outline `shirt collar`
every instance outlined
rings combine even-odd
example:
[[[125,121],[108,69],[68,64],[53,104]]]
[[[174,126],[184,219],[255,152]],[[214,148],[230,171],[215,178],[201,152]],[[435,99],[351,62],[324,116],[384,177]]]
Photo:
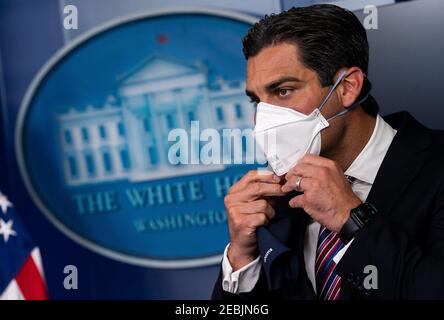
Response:
[[[373,184],[378,171],[393,139],[397,131],[394,129],[378,114],[376,118],[376,123],[372,134],[368,142],[360,153],[345,172],[345,175],[351,176],[359,180],[369,184]]]

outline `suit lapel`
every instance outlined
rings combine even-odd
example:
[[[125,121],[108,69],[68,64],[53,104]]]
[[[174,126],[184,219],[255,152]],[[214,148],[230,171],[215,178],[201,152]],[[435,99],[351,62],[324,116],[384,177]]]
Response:
[[[426,150],[430,144],[430,135],[427,129],[420,124],[409,114],[402,112],[385,118],[388,123],[398,131],[393,140],[378,172],[370,192],[366,201],[375,205],[379,212],[384,213],[390,212],[391,209],[401,197],[413,179],[422,167],[428,154]]]
[[[430,145],[430,135],[429,131],[414,119],[411,115],[406,112],[400,112],[384,118],[397,132],[382,163],[366,201],[373,204],[378,210],[379,214],[388,214],[393,207],[399,200],[417,174],[423,166],[428,155],[427,150]],[[346,300],[350,299],[355,289],[347,282],[343,281],[342,283],[340,300]]]
[[[299,289],[295,291],[296,295],[287,297],[291,299],[295,298],[302,299],[315,299],[316,295],[306,272],[304,256],[304,243],[306,227],[310,217],[301,209],[292,209],[288,204],[289,200],[298,194],[295,190],[287,195],[279,199],[275,206],[276,215],[272,222],[266,228],[277,241],[287,248],[293,250],[293,255],[297,255],[297,259],[290,260],[296,264],[291,269],[293,272],[292,279],[297,279]],[[263,250],[264,238],[263,234],[258,233],[258,240],[261,254]],[[273,255],[269,254],[268,258]],[[284,260],[288,262],[289,260]]]
[[[308,219],[308,215],[301,209],[297,209],[291,208],[288,204],[289,200],[299,194],[295,191],[290,192],[290,193],[278,200],[278,202],[275,207],[276,216],[273,222],[268,227],[269,231],[280,241],[286,246],[299,252],[303,251],[304,232]]]

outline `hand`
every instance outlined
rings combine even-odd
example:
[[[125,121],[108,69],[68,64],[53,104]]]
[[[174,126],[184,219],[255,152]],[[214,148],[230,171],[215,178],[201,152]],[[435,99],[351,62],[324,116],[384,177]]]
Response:
[[[230,237],[230,244],[227,255],[234,272],[255,259],[258,255],[257,248],[256,229],[260,226],[267,224],[269,220],[273,218],[275,214],[274,210],[270,203],[271,201],[269,197],[282,196],[287,194],[281,190],[280,178],[272,173],[261,170],[253,170],[248,172],[245,176],[232,186],[224,200],[227,213]]]
[[[316,221],[330,230],[338,233],[350,216],[350,210],[362,203],[360,199],[354,194],[349,183],[340,167],[332,160],[318,156],[307,154],[285,176],[286,182],[282,187],[282,191],[288,192],[295,189],[297,180],[301,177],[300,189],[304,193],[293,198],[289,201],[289,205],[294,208],[302,208]]]

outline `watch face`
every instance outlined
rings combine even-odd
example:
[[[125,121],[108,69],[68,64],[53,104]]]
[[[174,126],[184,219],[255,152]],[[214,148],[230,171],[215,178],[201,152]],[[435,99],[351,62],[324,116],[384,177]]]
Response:
[[[367,203],[364,203],[358,207],[354,213],[355,213],[356,222],[361,226],[367,223],[370,219],[376,212],[376,209],[371,204]]]
[[[359,210],[355,212],[352,215],[356,224],[361,228],[364,225],[363,212]]]

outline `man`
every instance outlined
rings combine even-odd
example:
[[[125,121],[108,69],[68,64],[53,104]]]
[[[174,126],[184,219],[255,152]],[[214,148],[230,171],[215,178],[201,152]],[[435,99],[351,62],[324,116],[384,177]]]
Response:
[[[269,132],[276,135],[276,150],[265,147],[264,151],[275,174],[266,174],[262,171],[250,171],[231,188],[225,199],[231,241],[225,250],[221,271],[213,292],[213,299],[246,299],[259,298],[336,300],[341,299],[413,299],[444,298],[444,134],[424,127],[405,111],[381,118],[376,102],[369,93],[371,86],[366,76],[368,65],[368,44],[364,28],[351,12],[333,5],[318,5],[304,8],[294,8],[280,14],[267,16],[255,25],[243,40],[243,49],[247,62],[247,93],[257,104],[255,131],[257,138]]]

